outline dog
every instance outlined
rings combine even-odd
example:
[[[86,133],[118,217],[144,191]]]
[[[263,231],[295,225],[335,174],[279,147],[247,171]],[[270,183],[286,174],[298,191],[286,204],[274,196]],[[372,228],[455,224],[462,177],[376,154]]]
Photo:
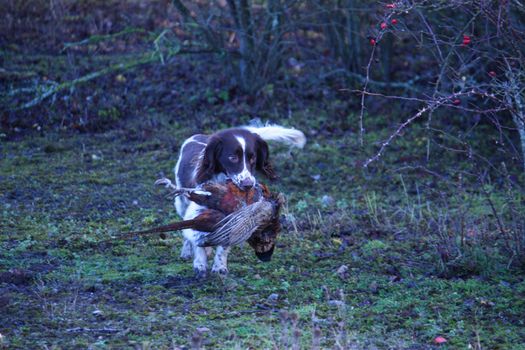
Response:
[[[275,141],[300,148],[304,147],[306,140],[305,136],[301,131],[276,125],[267,125],[259,127],[248,126],[226,129],[210,135],[198,134],[192,136],[184,141],[181,147],[179,157],[174,169],[177,188],[195,188],[207,182],[225,182],[230,180],[238,187],[243,190],[248,190],[257,184],[256,175],[257,170],[270,180],[278,178],[269,160],[269,147],[266,141]],[[205,248],[198,247],[195,243],[201,233],[192,229],[183,230],[184,241],[181,253],[182,259],[190,259],[193,255],[193,266],[196,276],[200,278],[205,277],[207,273],[207,256]],[[175,207],[178,214],[185,220],[191,220],[206,208],[189,200],[182,195],[175,198]],[[227,259],[230,248],[226,246],[217,246],[211,272],[223,275],[228,274]]]

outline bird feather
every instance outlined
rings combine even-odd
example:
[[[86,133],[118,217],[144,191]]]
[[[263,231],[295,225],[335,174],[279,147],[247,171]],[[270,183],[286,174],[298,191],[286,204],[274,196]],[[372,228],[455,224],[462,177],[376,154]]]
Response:
[[[197,245],[202,247],[211,246],[230,246],[237,245],[247,240],[255,232],[259,229],[267,225],[274,213],[274,207],[271,202],[265,200],[261,200],[252,204],[246,206],[230,214],[220,221],[212,232],[203,232],[196,242]]]

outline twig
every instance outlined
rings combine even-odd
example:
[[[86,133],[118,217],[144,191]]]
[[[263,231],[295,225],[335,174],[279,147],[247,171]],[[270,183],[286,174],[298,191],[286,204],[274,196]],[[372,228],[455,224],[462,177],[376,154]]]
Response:
[[[106,40],[110,40],[127,34],[138,33],[146,33],[146,30],[139,28],[134,28],[128,27],[121,31],[113,34],[101,35],[94,35],[87,38],[83,40],[75,42],[68,42],[64,43],[64,48],[60,51],[62,52],[69,48],[74,47],[101,42]]]
[[[365,106],[365,100],[366,92],[368,85],[370,77],[370,68],[373,61],[375,51],[377,43],[379,37],[376,42],[373,46],[371,54],[366,69],[366,74],[363,88],[361,98],[361,106],[359,120],[360,135],[359,138],[360,146],[363,147],[364,145],[364,122],[363,122]]]
[[[9,71],[3,68],[0,68],[0,79],[12,80],[19,79],[25,79],[33,77],[37,74],[36,73],[31,71],[22,72],[16,71]]]
[[[84,333],[88,332],[97,333],[117,333],[121,331],[123,331],[122,330],[111,328],[92,328],[78,327],[74,327],[76,328],[72,328],[66,329],[66,332],[71,333]]]
[[[363,167],[367,168],[369,164],[381,157],[382,154],[386,147],[388,147],[392,140],[400,134],[402,130],[416,119],[420,117],[425,113],[433,110],[444,102],[439,103],[438,101],[434,101],[418,111],[415,115],[409,118],[404,122],[400,125],[394,133],[390,135],[388,139],[382,143],[380,149],[374,156],[370,158],[364,163]]]
[[[434,92],[432,98],[435,99],[438,95],[445,71],[447,69],[449,61],[455,51],[455,46],[452,46],[444,60],[436,38],[432,30],[431,33],[438,51],[442,60],[441,67],[438,77],[435,84]],[[454,39],[454,43],[458,41],[470,24],[476,19],[480,12],[477,12],[458,33]],[[426,158],[428,162],[430,158],[430,137],[427,137]],[[426,125],[427,133],[428,134],[432,120],[432,111],[430,111],[427,121]],[[424,23],[428,25],[426,21]]]
[[[389,82],[379,81],[368,78],[368,84],[373,85],[380,87],[395,88],[400,88],[408,90],[415,92],[420,92],[420,89],[414,87],[414,83],[420,80],[421,78],[420,76],[416,76],[406,82]],[[349,71],[345,69],[337,69],[330,72],[321,75],[319,79],[325,79],[331,76],[340,74],[345,75],[350,78],[356,79],[359,82],[364,84],[367,80],[366,76]],[[353,90],[361,93],[370,94],[368,91],[358,90]],[[342,89],[343,91],[347,89]]]
[[[496,222],[499,230],[502,236],[508,236],[500,216],[497,211],[488,191],[486,190],[485,185],[484,178],[480,177],[481,186],[480,186],[483,193],[484,194],[493,214],[496,219]],[[506,246],[509,251],[513,251],[511,248],[509,243],[510,239],[506,239],[505,242]]]

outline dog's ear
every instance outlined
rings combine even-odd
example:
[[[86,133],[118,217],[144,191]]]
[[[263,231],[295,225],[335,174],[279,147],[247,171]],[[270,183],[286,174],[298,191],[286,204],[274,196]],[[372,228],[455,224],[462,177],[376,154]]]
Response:
[[[257,136],[256,144],[257,160],[256,165],[256,169],[263,173],[267,177],[272,180],[274,180],[278,178],[269,160],[269,148],[267,143],[261,138]]]
[[[220,164],[218,159],[222,150],[222,142],[220,138],[216,137],[210,140],[204,150],[204,154],[198,165],[197,169],[196,180],[198,184],[203,183],[211,179],[214,175],[220,171]]]

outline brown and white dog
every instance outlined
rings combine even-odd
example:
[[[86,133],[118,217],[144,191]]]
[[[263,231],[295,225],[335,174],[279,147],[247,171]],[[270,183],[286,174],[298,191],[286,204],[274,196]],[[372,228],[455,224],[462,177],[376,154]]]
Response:
[[[249,189],[257,183],[255,175],[258,170],[269,179],[273,179],[277,177],[269,161],[269,148],[266,141],[275,141],[302,148],[307,140],[301,131],[274,125],[269,125],[261,127],[245,127],[226,129],[210,135],[197,134],[185,140],[181,147],[179,158],[174,168],[177,188],[195,188],[208,181],[223,182],[230,180],[241,189]],[[198,231],[187,229],[183,230],[184,242],[181,253],[181,257],[187,259],[193,257],[193,267],[197,276],[202,277],[206,275],[207,267],[207,256],[205,248],[196,246],[195,241],[200,235]],[[185,220],[193,219],[205,208],[189,200],[183,196],[175,198],[175,206],[178,214]],[[212,273],[227,274],[227,256],[231,247],[218,246],[216,251],[212,268]]]

